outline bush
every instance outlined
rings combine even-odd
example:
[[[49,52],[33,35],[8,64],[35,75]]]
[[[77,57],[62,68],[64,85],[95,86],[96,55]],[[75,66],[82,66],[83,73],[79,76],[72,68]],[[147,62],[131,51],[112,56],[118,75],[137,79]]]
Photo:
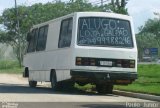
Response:
[[[7,60],[4,60],[6,61],[0,61],[0,69],[11,69],[19,67],[18,61],[9,60],[11,61]]]

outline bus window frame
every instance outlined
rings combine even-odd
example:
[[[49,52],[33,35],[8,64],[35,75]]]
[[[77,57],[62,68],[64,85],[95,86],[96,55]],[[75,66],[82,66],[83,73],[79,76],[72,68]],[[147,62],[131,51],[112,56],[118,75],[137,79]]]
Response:
[[[58,48],[61,48],[59,49],[64,48],[69,48],[71,46],[73,35],[72,37],[73,27],[73,17],[69,17],[69,18],[61,20],[60,28],[59,35],[58,44]],[[64,21],[71,21],[72,23],[72,28],[70,40],[70,45],[68,46],[62,46],[61,47],[60,42],[62,35],[62,25]],[[68,22],[67,29],[67,35],[68,33],[69,23]]]

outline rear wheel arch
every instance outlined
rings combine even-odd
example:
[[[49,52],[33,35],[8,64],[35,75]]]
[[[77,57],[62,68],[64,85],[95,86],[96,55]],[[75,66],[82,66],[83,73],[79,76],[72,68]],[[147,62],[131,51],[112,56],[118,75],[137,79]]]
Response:
[[[50,75],[50,79],[52,90],[58,90],[58,84],[57,80],[56,71],[53,69],[52,68]]]
[[[37,81],[29,81],[29,86],[32,87],[36,87],[37,85]]]
[[[55,69],[51,69],[50,74],[50,82],[51,80],[53,75],[55,75],[57,81],[56,70]]]
[[[27,67],[26,66],[23,73],[23,77],[29,77],[29,68]]]

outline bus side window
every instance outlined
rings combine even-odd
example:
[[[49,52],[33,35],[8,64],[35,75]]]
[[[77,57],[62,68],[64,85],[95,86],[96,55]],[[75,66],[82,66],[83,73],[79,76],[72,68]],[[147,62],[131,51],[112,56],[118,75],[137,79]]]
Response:
[[[27,53],[34,52],[35,51],[34,46],[35,39],[36,29],[33,29],[31,33],[28,35],[32,35],[30,37],[28,46]]]
[[[39,28],[38,37],[36,48],[36,51],[41,51],[45,50],[46,46],[47,37],[48,31],[48,26],[49,25],[45,26]]]
[[[67,19],[66,19],[61,22],[61,26],[59,39],[58,48],[69,47],[70,47],[72,35],[72,31],[73,19],[71,18]]]
[[[34,45],[33,48],[35,52],[36,49],[37,42],[38,36],[38,27],[35,31],[34,41]]]

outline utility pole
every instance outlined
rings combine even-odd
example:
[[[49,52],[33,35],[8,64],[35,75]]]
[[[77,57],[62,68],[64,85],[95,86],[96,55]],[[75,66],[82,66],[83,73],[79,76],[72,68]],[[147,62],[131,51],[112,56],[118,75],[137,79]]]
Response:
[[[103,0],[101,0],[101,6],[103,6]]]
[[[19,55],[18,53],[19,58],[18,56],[20,66],[20,68],[22,64],[21,59],[22,61],[21,54],[21,41],[20,34],[19,21],[19,16],[18,18],[19,15],[18,14],[17,1],[15,0],[15,10],[17,23],[16,26],[16,31],[17,33],[16,34],[18,38],[18,47]]]

